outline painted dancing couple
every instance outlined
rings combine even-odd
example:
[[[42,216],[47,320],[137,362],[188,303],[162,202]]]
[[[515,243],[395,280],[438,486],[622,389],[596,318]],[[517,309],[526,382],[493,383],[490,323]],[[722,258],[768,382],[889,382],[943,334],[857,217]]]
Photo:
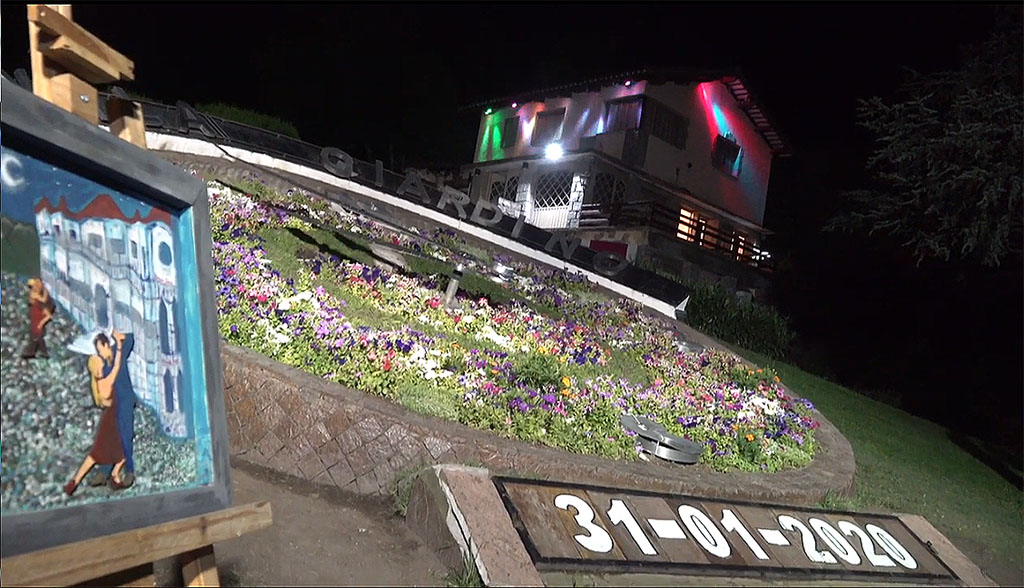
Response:
[[[130,487],[135,481],[133,457],[134,411],[137,401],[126,363],[134,345],[133,334],[124,334],[114,330],[111,335],[113,341],[101,332],[92,339],[97,354],[89,357],[88,364],[94,402],[103,409],[99,422],[93,447],[72,479],[63,489],[68,496],[72,495],[94,466],[98,466],[99,472],[89,479],[90,486],[101,486],[107,483],[113,491]]]

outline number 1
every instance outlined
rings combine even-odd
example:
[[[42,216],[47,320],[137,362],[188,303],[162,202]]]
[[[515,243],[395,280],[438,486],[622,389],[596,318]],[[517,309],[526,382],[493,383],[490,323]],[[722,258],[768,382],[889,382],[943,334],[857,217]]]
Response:
[[[614,525],[622,524],[630,534],[642,552],[646,555],[657,555],[657,552],[623,501],[618,499],[611,500],[611,507],[607,512],[610,522]]]
[[[769,560],[770,558],[767,553],[763,550],[750,533],[732,511],[724,508],[721,521],[722,527],[728,532],[736,532],[747,545],[757,558],[761,560]]]

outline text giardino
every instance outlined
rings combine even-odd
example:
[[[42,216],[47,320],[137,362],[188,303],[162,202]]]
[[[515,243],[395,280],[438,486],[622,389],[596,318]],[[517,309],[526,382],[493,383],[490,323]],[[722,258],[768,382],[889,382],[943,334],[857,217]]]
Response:
[[[468,220],[483,227],[492,228],[500,223],[506,215],[495,205],[480,198],[473,204],[469,195],[445,185],[440,191],[440,197],[434,207],[441,212],[449,205],[453,206],[460,220]],[[326,147],[321,150],[321,162],[325,169],[338,177],[349,179],[354,176],[354,159],[342,150],[332,147]],[[616,276],[625,270],[630,264],[623,256],[613,252],[604,251],[595,253],[592,264],[596,271],[608,277]],[[418,174],[414,172],[406,174],[396,191],[398,196],[417,196],[425,206],[431,206],[431,200]],[[581,243],[580,238],[569,238],[554,232],[543,249],[552,254],[557,249],[563,259],[570,260]],[[375,163],[375,173],[374,184],[378,187],[384,187],[384,170],[382,161],[378,160]],[[520,214],[510,234],[513,239],[518,238],[523,229],[526,219],[525,215]]]

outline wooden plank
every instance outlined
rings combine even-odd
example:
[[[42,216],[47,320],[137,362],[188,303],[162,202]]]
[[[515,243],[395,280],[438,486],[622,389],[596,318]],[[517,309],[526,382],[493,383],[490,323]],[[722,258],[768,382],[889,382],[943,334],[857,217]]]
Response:
[[[68,36],[59,36],[54,39],[46,42],[40,42],[38,46],[40,52],[49,59],[92,84],[105,84],[120,81],[120,73],[114,65]]]
[[[777,519],[782,515],[788,515],[798,520],[807,526],[806,521],[809,517],[804,513],[791,511],[782,506],[770,509],[771,514],[775,521],[774,528],[779,529],[790,542],[791,547],[780,550],[785,558],[793,557],[795,563],[786,563],[786,567],[800,567],[808,569],[836,571],[844,568],[836,557],[837,563],[812,562],[807,555],[803,546],[804,536],[799,530],[783,530]],[[817,551],[826,551],[830,552],[818,536],[811,531]]]
[[[66,36],[72,42],[96,55],[103,61],[113,66],[121,80],[134,80],[134,63],[129,59],[112,48],[79,25],[66,18],[58,11],[46,5],[28,5],[28,17],[30,22],[35,24],[43,31],[54,36]]]
[[[733,531],[726,531],[722,522],[725,509],[730,510],[747,530],[758,545],[768,553],[757,531],[751,528],[742,515],[741,508],[736,505],[729,505],[712,501],[702,501],[700,505],[707,513],[709,517],[714,521],[730,545],[732,553],[729,558],[718,558],[718,562],[729,565],[739,565],[749,567],[780,567],[779,562],[771,560],[770,553],[767,560],[759,559],[737,532]]]
[[[112,96],[107,101],[107,110],[110,132],[127,141],[143,149],[147,148],[145,129],[142,107],[140,103],[120,99]]]
[[[802,549],[799,534],[786,531],[782,531],[778,523],[776,515],[766,508],[746,507],[743,513],[743,519],[751,533],[759,543],[771,557],[771,561],[784,568],[808,568],[810,564]],[[765,529],[771,531],[777,531],[790,545],[773,545],[765,540],[759,529]]]
[[[577,497],[590,505],[594,513],[592,524],[600,527],[610,534],[607,524],[604,520],[600,518],[599,507],[590,503],[587,493],[581,489],[549,487],[539,487],[538,489],[544,498],[546,503],[550,504],[555,518],[562,522],[566,539],[577,546],[581,558],[587,560],[625,560],[626,558],[617,544],[613,543],[611,551],[607,553],[599,553],[588,549],[580,545],[574,537],[578,535],[586,536],[590,535],[590,531],[586,529],[577,522],[575,510],[554,507],[554,501],[557,496],[565,494]]]
[[[70,21],[73,20],[72,13],[72,6],[69,4],[57,4],[55,5],[48,5],[50,6],[58,11],[59,14],[64,17]]]
[[[181,566],[184,586],[191,588],[196,587],[213,587],[220,586],[218,573],[216,567],[213,545],[208,545],[199,549],[189,551],[180,556]]]
[[[95,88],[71,73],[61,73],[50,78],[49,83],[50,102],[95,125],[99,125],[98,93]]]
[[[612,537],[615,545],[625,560],[632,562],[657,561],[661,559],[656,555],[652,556],[643,553],[635,540],[623,524],[612,524],[608,514],[613,498],[623,501],[632,514],[633,510],[631,507],[632,497],[621,494],[612,494],[590,490],[586,491],[589,504],[593,507],[601,526],[605,528]]]
[[[157,584],[153,566],[151,563],[107,575],[103,577],[80,583],[75,585],[84,588],[98,586],[110,586],[143,588],[154,588]]]
[[[680,523],[677,511],[662,498],[643,496],[633,496],[630,503],[635,509],[635,515],[641,520],[641,524],[649,533],[648,537],[655,543],[660,554],[670,562],[701,565],[706,565],[711,562],[705,550],[690,537],[684,526]],[[659,521],[675,521],[685,538],[659,538],[650,521],[652,519]],[[673,528],[669,523],[659,523],[667,529]]]
[[[517,511],[520,519],[536,549],[538,556],[542,558],[582,558],[581,549],[572,538],[572,534],[567,536],[564,526],[556,515],[557,508],[552,503],[545,500],[547,496],[540,493],[542,487],[507,483],[505,488]]]
[[[271,505],[267,502],[257,502],[211,513],[83,541],[3,559],[1,586],[43,586],[68,585],[88,581],[104,575],[141,565],[234,538],[270,526],[272,522]]]
[[[899,519],[904,522],[915,536],[924,541],[929,541],[943,563],[950,567],[955,575],[967,586],[997,586],[978,566],[957,549],[954,545],[922,516],[909,514],[899,514]]]
[[[858,517],[857,524],[867,533],[866,524],[872,524],[879,527],[890,534],[911,556],[916,561],[917,569],[908,569],[897,562],[898,570],[903,573],[924,573],[950,577],[950,572],[942,564],[927,548],[926,546],[901,523],[897,520]],[[872,537],[877,553],[889,555],[880,543]]]
[[[901,568],[882,568],[872,565],[868,560],[864,554],[861,541],[856,536],[852,537],[846,535],[840,531],[838,527],[839,521],[844,520],[856,524],[863,529],[863,523],[851,516],[828,513],[807,513],[808,526],[810,519],[817,518],[827,522],[835,529],[838,534],[846,539],[856,552],[860,558],[860,563],[856,565],[852,565],[846,562],[837,555],[837,559],[843,562],[845,568],[849,570],[863,572],[889,572],[898,573]],[[876,553],[884,553],[880,549],[876,549]]]
[[[32,74],[33,93],[46,101],[50,102],[50,82],[49,77],[53,74],[52,67],[48,67],[44,56],[39,52],[38,47],[39,37],[41,30],[38,24],[30,20],[28,24],[30,49],[30,62]],[[28,10],[31,12],[31,5]]]

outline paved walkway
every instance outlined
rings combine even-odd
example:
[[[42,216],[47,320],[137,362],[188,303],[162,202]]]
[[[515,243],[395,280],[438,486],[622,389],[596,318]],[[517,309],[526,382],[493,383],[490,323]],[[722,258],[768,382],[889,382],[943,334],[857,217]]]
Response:
[[[243,536],[215,547],[222,584],[226,586],[444,586],[446,572],[434,555],[413,536],[387,500],[351,495],[236,461],[231,470],[235,504],[267,500],[271,503],[274,523],[270,528]]]

